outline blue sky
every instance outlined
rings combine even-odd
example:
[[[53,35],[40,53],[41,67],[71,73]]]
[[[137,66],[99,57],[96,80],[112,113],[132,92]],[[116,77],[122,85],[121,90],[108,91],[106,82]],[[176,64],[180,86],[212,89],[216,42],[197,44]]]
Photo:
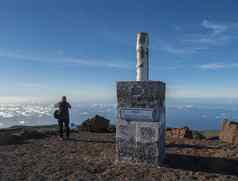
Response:
[[[142,31],[148,32],[150,36],[150,79],[155,80],[161,80],[167,83],[167,95],[171,97],[223,97],[231,98],[238,97],[237,73],[238,67],[238,10],[238,1],[234,0],[206,1],[192,0],[168,0],[164,1],[158,0],[143,1],[133,0],[122,0],[118,1],[106,0],[97,1],[93,0],[43,0],[39,1],[31,0],[10,0],[0,2],[0,80],[1,84],[0,91],[0,101],[21,100],[53,100],[62,95],[68,95],[71,100],[88,101],[108,101],[115,100],[115,85],[117,80],[135,80],[135,64],[136,58],[135,53],[136,33]]]

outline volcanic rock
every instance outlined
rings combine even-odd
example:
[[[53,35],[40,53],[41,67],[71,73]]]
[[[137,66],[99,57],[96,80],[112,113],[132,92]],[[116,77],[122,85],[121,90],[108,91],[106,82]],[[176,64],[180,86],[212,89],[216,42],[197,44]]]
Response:
[[[197,139],[201,140],[202,139],[206,139],[206,137],[198,131],[192,131],[193,139]]]
[[[44,181],[49,180],[66,181],[120,181],[124,180],[135,181],[153,180],[172,181],[238,181],[238,145],[234,145],[223,143],[218,140],[196,139],[188,139],[166,138],[166,157],[164,163],[161,167],[157,167],[131,162],[120,162],[116,161],[116,133],[102,133],[82,132],[78,132],[74,132],[70,135],[70,139],[63,140],[56,136],[48,136],[43,139],[31,139],[27,140],[27,144],[15,145],[0,145],[0,180],[16,181]],[[38,126],[37,131],[45,133],[46,128],[39,128]],[[13,130],[9,130],[10,135],[20,134],[20,132],[13,133]],[[0,131],[0,135],[4,135],[7,131]]]
[[[79,126],[79,130],[81,131],[98,132],[98,133],[109,132],[110,121],[107,119],[98,115],[96,115],[96,116],[85,121]]]
[[[227,120],[224,120],[222,126],[219,136],[219,139],[222,141],[233,144],[238,144],[238,122],[231,122]]]
[[[166,133],[167,136],[171,138],[191,138],[192,140],[193,136],[192,131],[187,127],[183,127],[185,128],[167,128]]]
[[[116,133],[116,126],[114,125],[110,125],[108,129],[108,132],[112,133]]]

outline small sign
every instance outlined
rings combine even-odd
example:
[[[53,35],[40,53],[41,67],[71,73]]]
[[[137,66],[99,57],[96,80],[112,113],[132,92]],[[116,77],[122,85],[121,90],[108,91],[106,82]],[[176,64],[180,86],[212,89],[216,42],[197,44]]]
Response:
[[[124,108],[120,110],[120,115],[119,115],[121,119],[128,121],[156,121],[158,116],[158,114],[154,109],[144,108]]]

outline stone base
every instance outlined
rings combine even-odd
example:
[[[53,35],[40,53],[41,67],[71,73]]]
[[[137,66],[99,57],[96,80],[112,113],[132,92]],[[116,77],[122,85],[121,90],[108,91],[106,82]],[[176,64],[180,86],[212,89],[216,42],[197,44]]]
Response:
[[[124,120],[118,120],[117,129],[116,142],[117,140],[117,159],[120,161],[132,161],[135,163],[142,163],[156,165],[160,165],[164,159],[165,153],[164,147],[165,137],[165,125],[160,122],[128,122]]]
[[[165,97],[165,83],[158,81],[123,81],[117,83],[118,114],[117,127],[116,131],[117,149],[117,159],[120,161],[131,161],[134,163],[142,163],[156,165],[160,165],[165,157]]]

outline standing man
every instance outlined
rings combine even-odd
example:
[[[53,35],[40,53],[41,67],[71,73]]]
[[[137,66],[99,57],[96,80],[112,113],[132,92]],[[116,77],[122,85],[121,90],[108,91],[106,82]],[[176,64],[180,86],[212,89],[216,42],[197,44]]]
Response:
[[[66,96],[63,96],[61,101],[54,106],[59,108],[59,118],[58,122],[59,121],[60,137],[63,138],[63,125],[65,126],[66,130],[66,135],[68,139],[69,137],[70,131],[69,124],[70,120],[69,109],[71,109],[71,105],[67,102],[67,100]]]

